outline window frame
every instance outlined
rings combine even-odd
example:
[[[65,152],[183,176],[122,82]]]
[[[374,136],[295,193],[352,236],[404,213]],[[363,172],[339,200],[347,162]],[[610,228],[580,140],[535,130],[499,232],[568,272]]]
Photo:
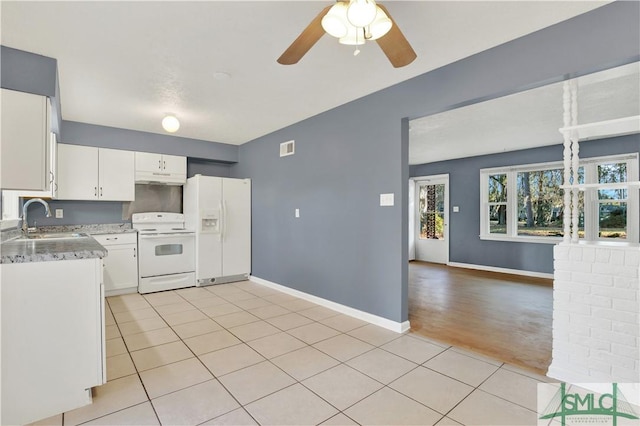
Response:
[[[549,162],[537,163],[480,169],[480,232],[479,239],[484,240],[556,244],[562,241],[564,237],[518,235],[518,216],[517,173],[557,169],[564,170],[564,163],[560,161]],[[629,187],[627,191],[627,239],[599,238],[599,207],[598,188],[589,188],[584,190],[584,237],[580,241],[618,243],[638,243],[639,233],[639,194],[637,189]],[[507,209],[506,234],[490,233],[489,212],[489,206],[496,203],[489,203],[489,175],[506,174],[507,184]],[[597,166],[601,164],[627,162],[627,182],[638,182],[638,153],[626,153],[626,154],[581,158],[579,164],[584,170],[584,184],[598,184]]]

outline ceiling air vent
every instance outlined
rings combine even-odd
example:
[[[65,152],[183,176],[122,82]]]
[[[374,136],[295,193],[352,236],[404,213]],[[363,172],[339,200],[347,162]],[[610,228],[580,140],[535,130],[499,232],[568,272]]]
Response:
[[[280,146],[280,157],[289,156],[289,155],[293,155],[295,150],[295,142],[296,141],[292,140],[290,141],[281,143]]]

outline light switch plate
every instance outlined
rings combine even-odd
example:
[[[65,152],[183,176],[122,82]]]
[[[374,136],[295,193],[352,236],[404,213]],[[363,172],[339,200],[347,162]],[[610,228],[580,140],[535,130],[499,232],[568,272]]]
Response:
[[[63,218],[63,209],[55,209],[55,217],[58,218]]]
[[[453,212],[459,212],[459,206],[453,206]]]
[[[299,218],[300,217],[300,213],[298,208],[296,208],[295,211],[295,218]]]
[[[393,193],[389,193],[387,194],[380,194],[380,206],[393,206],[394,204],[394,195]]]

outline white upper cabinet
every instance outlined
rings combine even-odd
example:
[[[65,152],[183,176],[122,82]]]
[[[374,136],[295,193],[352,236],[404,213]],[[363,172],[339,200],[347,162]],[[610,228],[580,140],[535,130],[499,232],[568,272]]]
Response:
[[[127,151],[99,148],[98,174],[99,188],[99,199],[104,200],[115,200],[130,201],[135,199],[134,160],[135,153],[132,151]]]
[[[43,191],[48,191],[50,187],[49,153],[50,123],[50,106],[48,97],[5,89],[1,90],[1,137],[0,142],[1,170],[0,188],[5,189]]]
[[[58,199],[75,200],[132,201],[135,197],[134,164],[134,152],[66,144],[58,144],[58,165],[57,169]]]
[[[4,190],[2,194],[14,194],[18,197],[48,198],[55,199],[57,198],[57,142],[55,133],[51,132],[48,143],[48,150],[47,154],[49,158],[48,162],[49,178],[49,189],[42,191],[18,190]]]
[[[98,148],[82,146],[58,144],[58,199],[81,200],[94,200],[98,198]]]
[[[187,168],[186,157],[182,156],[168,155],[162,155],[162,162],[164,171],[173,175],[180,176],[184,176],[186,181],[186,174]],[[185,184],[185,181],[181,182]]]
[[[137,183],[149,183],[154,182],[179,185],[186,183],[186,157],[152,153],[135,152],[135,179]]]

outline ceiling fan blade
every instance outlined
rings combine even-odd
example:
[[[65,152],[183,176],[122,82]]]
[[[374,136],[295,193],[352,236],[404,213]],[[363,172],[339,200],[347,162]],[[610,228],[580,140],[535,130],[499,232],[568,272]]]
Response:
[[[388,33],[382,37],[376,40],[379,45],[394,67],[397,68],[408,65],[416,59],[417,55],[399,28],[397,24],[393,19],[387,9],[382,5],[378,3],[377,5],[385,12],[393,24],[392,27]]]
[[[321,23],[322,19],[332,7],[331,5],[323,9],[310,23],[295,40],[277,60],[278,63],[285,65],[289,65],[297,63],[325,33]]]

